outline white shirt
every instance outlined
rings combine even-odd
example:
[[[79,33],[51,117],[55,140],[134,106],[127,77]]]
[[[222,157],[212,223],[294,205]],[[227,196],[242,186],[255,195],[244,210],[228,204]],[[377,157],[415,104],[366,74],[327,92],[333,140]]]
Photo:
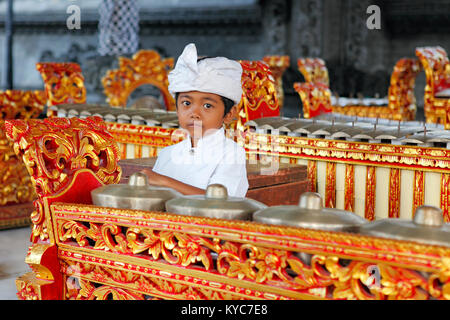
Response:
[[[196,148],[192,148],[190,137],[176,144],[166,147],[159,152],[158,157],[153,169],[154,172],[167,176],[198,188],[205,189],[210,184],[216,183],[224,185],[227,189],[229,196],[240,197],[245,197],[249,186],[247,176],[245,150],[231,139],[225,137],[224,129],[222,128],[215,132],[201,138],[198,142]]]

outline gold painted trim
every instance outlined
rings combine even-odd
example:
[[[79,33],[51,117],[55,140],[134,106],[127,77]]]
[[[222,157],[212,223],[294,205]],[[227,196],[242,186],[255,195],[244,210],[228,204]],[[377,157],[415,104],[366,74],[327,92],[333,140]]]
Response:
[[[247,280],[231,278],[225,275],[215,274],[199,270],[184,268],[155,261],[143,260],[133,256],[123,256],[108,252],[104,252],[100,255],[96,251],[88,249],[81,249],[72,247],[68,247],[64,245],[59,245],[60,251],[64,251],[70,253],[72,257],[59,256],[64,260],[70,260],[83,262],[87,262],[91,265],[100,265],[110,267],[117,270],[130,271],[141,274],[145,276],[158,277],[150,272],[146,272],[144,268],[158,270],[164,273],[176,276],[197,278],[197,281],[188,282],[178,279],[170,280],[173,282],[182,283],[205,288],[204,284],[207,282],[218,283],[222,283],[226,285],[231,285],[237,288],[249,289],[269,294],[279,295],[281,299],[283,296],[295,299],[318,299],[318,297],[297,292],[288,289],[280,288],[268,285],[263,285]],[[248,298],[248,295],[238,293],[234,292],[233,294]],[[141,271],[134,271],[134,267],[140,267]],[[104,259],[104,263],[97,262]],[[218,290],[222,292],[228,292],[225,290]],[[163,279],[168,280],[168,277]],[[81,257],[87,257],[84,259]],[[105,284],[109,284],[107,281]],[[211,289],[211,287],[205,287]]]
[[[335,208],[336,206],[336,163],[331,162],[327,162],[326,167],[326,175],[325,196],[325,207],[331,208]]]
[[[376,220],[375,219],[375,199],[376,193],[375,195],[376,187],[376,172],[375,167],[371,166],[367,166],[366,171],[366,178],[365,201],[365,218],[370,221]]]
[[[401,257],[400,261],[405,261],[403,267],[425,267],[420,262],[426,260],[430,263],[429,268],[435,269],[441,263],[442,257],[450,257],[450,248],[422,244],[410,241],[400,241],[348,233],[323,231],[282,226],[267,225],[254,222],[224,220],[211,218],[183,216],[167,213],[150,212],[135,210],[126,210],[98,207],[91,205],[80,205],[55,203],[51,205],[52,214],[56,220],[67,220],[73,219],[95,223],[103,223],[114,222],[126,227],[135,227],[148,228],[158,230],[181,230],[185,233],[206,237],[217,237],[221,239],[243,243],[256,243],[260,246],[295,251],[304,251],[317,254],[332,253],[339,256],[351,256],[356,259],[393,263],[393,255]],[[388,261],[383,261],[383,257],[390,257]]]
[[[355,185],[354,180],[354,166],[351,164],[346,164],[345,167],[345,177],[344,198],[344,210],[354,212],[355,204],[355,196],[354,189]]]
[[[400,191],[401,179],[400,170],[395,168],[391,168],[389,172],[389,202],[388,206],[389,210],[388,215],[389,218],[400,218],[400,199],[401,195]]]
[[[424,195],[425,188],[424,190],[425,182],[425,176],[423,171],[416,170],[415,172],[414,170],[414,181],[413,196],[413,200],[412,217],[414,217],[414,214],[417,208],[418,207],[423,205],[424,203],[425,193]]]

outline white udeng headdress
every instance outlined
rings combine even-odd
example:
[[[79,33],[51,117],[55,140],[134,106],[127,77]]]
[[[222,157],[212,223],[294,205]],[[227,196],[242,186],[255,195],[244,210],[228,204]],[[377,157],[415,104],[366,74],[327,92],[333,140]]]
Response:
[[[241,79],[242,73],[242,68],[239,62],[222,57],[210,58],[197,62],[197,51],[194,43],[190,43],[184,48],[183,52],[178,59],[175,67],[168,75],[169,84],[168,89],[171,94],[175,97],[176,92],[198,91],[212,93],[228,98],[238,104],[242,95]]]

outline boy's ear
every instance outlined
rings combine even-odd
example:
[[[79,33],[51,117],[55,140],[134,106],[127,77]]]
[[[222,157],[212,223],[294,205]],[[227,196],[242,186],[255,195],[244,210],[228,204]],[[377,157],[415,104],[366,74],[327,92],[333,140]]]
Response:
[[[237,119],[237,105],[234,105],[230,110],[224,117],[224,121],[222,121],[226,124],[230,124],[233,120]]]

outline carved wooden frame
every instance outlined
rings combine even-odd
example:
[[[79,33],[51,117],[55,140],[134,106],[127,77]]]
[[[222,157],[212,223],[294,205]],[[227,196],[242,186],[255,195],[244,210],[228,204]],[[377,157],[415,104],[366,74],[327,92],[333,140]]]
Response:
[[[84,77],[80,65],[73,62],[66,62],[62,63],[56,62],[40,62],[35,65],[42,77],[47,98],[47,105],[52,106],[65,103],[86,103],[86,89],[84,83]],[[50,108],[47,110],[47,117],[56,116]]]
[[[44,91],[33,91],[8,90],[0,92],[0,175],[2,178],[2,183],[0,187],[0,229],[11,228],[30,225],[30,215],[33,207],[31,202],[37,197],[28,172],[22,160],[15,155],[13,147],[13,143],[8,140],[5,134],[4,122],[8,119],[29,119],[38,117],[42,112],[46,103],[46,96]]]
[[[84,119],[51,119],[29,121],[11,120],[6,123],[7,135],[14,143],[16,153],[22,156],[36,183],[39,200],[36,205],[43,219],[33,221],[41,232],[36,235],[25,259],[33,271],[16,279],[19,298],[27,299],[218,299],[450,299],[450,248],[428,245],[407,241],[392,240],[347,233],[321,231],[248,222],[178,215],[169,213],[107,208],[90,205],[89,191],[105,183],[117,183],[120,178],[118,150],[102,121],[95,117]],[[352,154],[356,154],[358,148],[367,149],[356,144],[327,141],[337,148],[354,149]],[[324,149],[324,140],[302,140],[321,151],[312,158],[319,159]],[[370,272],[375,267],[381,277],[374,283]]]
[[[119,57],[119,68],[114,70],[109,70],[102,79],[102,83],[104,88],[104,92],[107,98],[107,102],[112,106],[126,107],[128,98],[133,91],[142,85],[147,84],[153,85],[159,89],[163,97],[166,109],[170,111],[176,110],[175,101],[168,89],[168,72],[173,68],[174,62],[173,58],[168,58],[162,59],[158,52],[154,50],[139,50],[131,59],[124,57]]]
[[[442,47],[436,46],[438,47],[418,47],[415,52],[421,63],[425,71],[426,77],[426,83],[424,97],[424,105],[425,117],[427,122],[444,124],[446,129],[450,129],[449,108],[450,110],[450,98],[444,98],[436,97],[436,86],[440,81],[445,80],[450,83],[450,63],[446,52]]]

